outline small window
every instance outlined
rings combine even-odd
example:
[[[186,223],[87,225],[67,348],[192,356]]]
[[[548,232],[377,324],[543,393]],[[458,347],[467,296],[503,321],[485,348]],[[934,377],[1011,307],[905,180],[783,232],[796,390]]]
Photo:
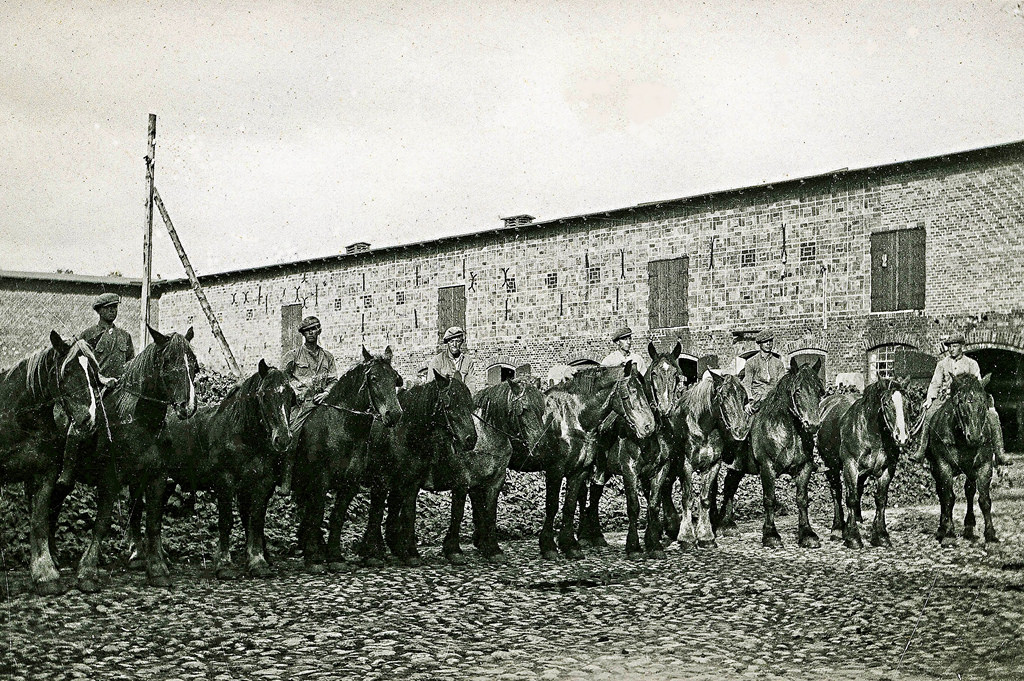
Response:
[[[557,273],[548,273],[545,277],[545,286],[550,289],[557,288],[558,282],[558,278]]]
[[[894,377],[895,360],[897,353],[914,349],[910,346],[903,344],[889,344],[876,347],[868,351],[868,369],[867,384],[873,383],[881,378],[890,378]]]
[[[756,259],[756,253],[754,249],[744,249],[741,253],[741,267],[750,267],[755,265]]]
[[[806,241],[801,244],[800,253],[800,261],[803,263],[813,262],[816,258],[816,242],[812,241]]]
[[[338,298],[333,301],[333,306],[336,311],[342,309],[343,305],[342,299]]]
[[[505,281],[505,287],[508,293],[515,293],[517,289],[515,275],[511,276],[508,276]]]
[[[601,272],[599,267],[589,267],[588,270],[588,283],[593,284],[600,283],[601,279]]]
[[[255,310],[253,309],[248,309],[246,312],[246,320],[253,320],[255,315]]]
[[[372,296],[370,293],[365,295],[361,296],[362,304],[364,308],[373,308]]]
[[[397,291],[396,294],[396,305],[404,305],[406,302],[406,295],[404,291]]]

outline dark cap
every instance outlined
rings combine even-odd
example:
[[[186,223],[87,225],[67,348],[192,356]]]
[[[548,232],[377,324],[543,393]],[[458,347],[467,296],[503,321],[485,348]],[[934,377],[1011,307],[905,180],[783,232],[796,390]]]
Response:
[[[446,330],[443,336],[443,342],[446,343],[453,340],[465,340],[465,332],[461,327],[453,326]]]
[[[111,305],[115,305],[119,304],[120,300],[119,296],[117,294],[108,292],[100,295],[96,298],[92,306],[94,310]]]
[[[625,326],[616,330],[613,334],[611,339],[612,343],[625,338],[630,337],[634,334],[629,326]]]
[[[755,338],[755,342],[759,344],[765,342],[774,340],[774,333],[770,330],[763,330],[759,332]]]
[[[948,346],[954,344],[965,345],[965,336],[961,333],[953,333],[947,338],[943,341],[943,345]]]
[[[306,316],[301,322],[298,327],[298,332],[303,333],[308,330],[319,329],[321,326],[320,320],[314,316]]]

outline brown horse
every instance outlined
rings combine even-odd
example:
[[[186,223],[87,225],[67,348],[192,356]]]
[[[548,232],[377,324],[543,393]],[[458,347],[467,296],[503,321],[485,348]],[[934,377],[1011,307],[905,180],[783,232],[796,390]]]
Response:
[[[261,360],[257,372],[232,389],[219,405],[199,409],[193,418],[186,420],[171,415],[151,452],[154,458],[149,483],[145,490],[147,517],[146,567],[150,585],[170,585],[168,568],[163,558],[161,527],[167,480],[180,485],[183,491],[214,490],[217,499],[219,540],[215,575],[222,580],[235,577],[230,551],[230,538],[233,521],[232,503],[238,498],[240,515],[246,538],[246,569],[251,576],[262,577],[271,574],[265,556],[264,526],[269,499],[282,472],[285,456],[291,445],[289,414],[296,397],[285,374]]]
[[[168,406],[172,407],[181,419],[192,418],[197,408],[194,377],[198,371],[198,363],[189,342],[194,334],[190,327],[184,336],[177,333],[165,335],[149,328],[154,341],[128,363],[116,387],[103,398],[104,423],[95,437],[85,439],[80,445],[87,450],[76,455],[75,480],[96,486],[97,511],[92,536],[78,566],[78,589],[89,593],[99,589],[99,558],[102,544],[109,530],[114,503],[123,485],[129,480],[148,484],[154,457],[149,451],[164,425]],[[71,488],[58,486],[55,490],[50,516],[51,528],[55,527],[60,508]]]
[[[777,476],[784,473],[793,476],[796,487],[796,499],[799,512],[798,541],[801,547],[814,548],[820,547],[820,540],[810,526],[808,511],[808,484],[813,468],[814,437],[818,427],[820,400],[824,390],[819,374],[821,359],[811,364],[800,364],[793,358],[788,371],[759,404],[752,418],[748,447],[741,447],[726,476],[719,527],[724,527],[732,521],[735,492],[740,480],[747,474],[759,475],[762,483],[764,518],[762,544],[768,547],[781,547],[782,541],[775,526],[774,518],[776,501],[775,483]]]
[[[974,498],[976,491],[985,524],[984,539],[990,543],[998,542],[991,516],[991,500],[990,489],[994,455],[987,417],[989,397],[985,390],[990,378],[988,374],[980,381],[970,374],[961,374],[952,379],[949,398],[937,410],[929,424],[927,453],[940,502],[940,521],[936,536],[944,547],[954,545],[956,540],[952,516],[955,504],[954,477],[962,472],[966,477],[964,485],[967,508],[964,523],[963,538],[976,541],[974,506]]]
[[[331,389],[324,402],[314,409],[300,430],[295,457],[293,496],[299,507],[298,537],[307,571],[321,573],[328,569],[340,569],[345,561],[341,551],[340,535],[349,505],[359,489],[368,467],[383,455],[379,449],[368,449],[373,424],[391,428],[403,419],[403,409],[396,392],[404,381],[392,365],[392,351],[389,345],[381,356],[374,356],[363,347],[363,361],[346,371]],[[328,492],[335,491],[335,504],[331,512],[328,543],[324,544],[322,528]]]
[[[80,340],[69,345],[54,331],[50,331],[50,346],[34,353],[0,374],[0,485],[24,481],[30,508],[30,531],[31,575],[36,591],[41,594],[53,594],[59,592],[59,573],[51,552],[49,516],[54,487],[61,469],[66,431],[55,423],[54,404],[60,406],[77,432],[88,433],[95,429],[100,386],[97,362],[88,344]]]
[[[863,544],[858,526],[862,519],[860,509],[864,482],[870,476],[876,480],[875,493],[876,511],[870,540],[873,546],[891,547],[885,519],[888,490],[901,451],[909,445],[911,435],[907,425],[905,387],[904,382],[883,378],[868,386],[860,397],[848,394],[838,394],[827,397],[820,403],[820,427],[817,437],[818,452],[825,464],[834,504],[834,511],[831,538],[835,540],[842,538],[847,548],[861,548]],[[845,486],[846,519],[843,512]]]
[[[619,474],[624,478],[630,522],[626,551],[632,557],[641,554],[637,524],[639,513],[639,479],[653,480],[662,471],[654,489],[660,489],[667,467],[667,454],[655,447],[655,456],[647,458],[637,444],[653,435],[656,425],[644,380],[631,362],[622,367],[589,367],[578,372],[566,381],[549,389],[546,394],[545,429],[541,447],[517,470],[546,472],[546,518],[540,537],[541,554],[546,559],[555,559],[559,548],[568,558],[579,558],[583,555],[572,524],[584,481],[589,477]],[[562,480],[566,481],[561,527],[556,548],[554,526]],[[655,534],[653,544],[648,541],[648,549],[654,556],[660,552],[659,540]],[[632,438],[631,442],[618,446],[622,436]],[[648,519],[659,526],[656,515]],[[593,502],[596,514],[597,498]]]

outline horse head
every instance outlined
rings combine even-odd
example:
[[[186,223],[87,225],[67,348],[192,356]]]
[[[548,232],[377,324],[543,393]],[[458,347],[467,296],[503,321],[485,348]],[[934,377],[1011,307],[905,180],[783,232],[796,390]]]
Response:
[[[654,415],[646,395],[646,391],[642,376],[636,369],[632,361],[625,363],[622,369],[623,373],[622,377],[616,380],[612,387],[613,392],[612,408],[621,415],[640,440],[646,438],[653,434],[656,424]]]
[[[374,356],[363,347],[362,348],[364,378],[363,383],[368,393],[369,409],[379,415],[383,424],[388,427],[395,425],[400,421],[403,415],[403,411],[397,396],[397,388],[402,387],[403,381],[402,376],[392,367],[392,359],[393,355],[391,347],[387,346],[382,356]]]
[[[905,387],[905,381],[890,379],[881,379],[876,384],[879,390],[878,401],[878,412],[881,422],[894,442],[901,448],[907,447],[910,443],[911,435],[907,422]],[[864,391],[866,398],[868,390]]]
[[[97,361],[89,345],[84,340],[77,340],[70,344],[64,341],[56,331],[51,331],[50,339],[54,354],[54,372],[55,384],[53,393],[76,430],[84,433],[91,432],[96,426],[96,417],[101,383]]]
[[[750,422],[746,407],[749,398],[740,380],[734,375],[723,375],[708,371],[713,381],[713,401],[718,424],[725,435],[737,442],[745,440],[749,434]]]
[[[433,415],[433,419],[435,426],[443,429],[451,436],[456,450],[463,452],[475,450],[477,439],[476,427],[473,420],[474,404],[471,392],[463,382],[443,376],[434,370],[434,379],[432,383],[437,391]]]
[[[183,420],[189,418],[195,414],[197,406],[194,378],[198,372],[199,365],[189,342],[194,338],[194,329],[190,327],[184,336],[175,332],[167,336],[148,326],[157,348],[156,367],[166,400],[175,410],[178,417]]]
[[[985,436],[989,403],[989,397],[985,390],[990,378],[990,373],[979,381],[976,377],[970,374],[962,374],[954,377],[950,386],[950,399],[953,415],[968,445],[976,447],[981,445]]]
[[[685,376],[678,362],[681,351],[681,345],[678,341],[671,352],[659,354],[653,343],[649,343],[648,352],[652,360],[645,377],[653,398],[650,405],[654,412],[666,415],[678,404],[678,400],[685,388]]]
[[[261,422],[269,426],[272,446],[276,452],[286,452],[292,444],[292,436],[289,416],[296,401],[296,396],[284,372],[267,364],[262,358],[257,366],[260,380],[256,393]]]
[[[786,388],[789,411],[807,434],[813,435],[820,426],[820,416],[819,412],[820,400],[824,392],[824,387],[818,373],[821,367],[821,358],[816,359],[814,363],[798,363],[794,357],[791,361],[789,372],[786,378],[790,379]]]

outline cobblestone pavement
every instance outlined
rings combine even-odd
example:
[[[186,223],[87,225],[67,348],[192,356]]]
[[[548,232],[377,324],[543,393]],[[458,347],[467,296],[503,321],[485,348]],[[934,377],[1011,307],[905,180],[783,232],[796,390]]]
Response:
[[[469,566],[451,567],[437,559],[438,547],[426,547],[426,566],[412,569],[394,566],[318,576],[305,575],[298,560],[279,561],[277,578],[219,583],[204,568],[176,568],[176,586],[169,590],[146,589],[142,574],[117,572],[102,593],[39,598],[28,593],[26,573],[6,571],[6,600],[0,603],[0,678],[209,679],[403,678],[590,679],[649,678],[1024,679],[1024,466],[1020,460],[994,502],[1001,545],[940,548],[931,535],[937,524],[938,506],[892,509],[889,516],[894,548],[850,551],[827,539],[818,551],[795,547],[795,517],[782,517],[779,528],[788,544],[780,551],[761,548],[759,521],[743,522],[739,537],[720,539],[718,548],[685,553],[673,547],[664,561],[626,561],[622,555],[624,536],[611,534],[612,547],[592,552],[580,562],[541,563],[534,540],[507,543],[508,566],[490,566],[471,559]],[[826,518],[815,517],[816,529],[827,538]]]

